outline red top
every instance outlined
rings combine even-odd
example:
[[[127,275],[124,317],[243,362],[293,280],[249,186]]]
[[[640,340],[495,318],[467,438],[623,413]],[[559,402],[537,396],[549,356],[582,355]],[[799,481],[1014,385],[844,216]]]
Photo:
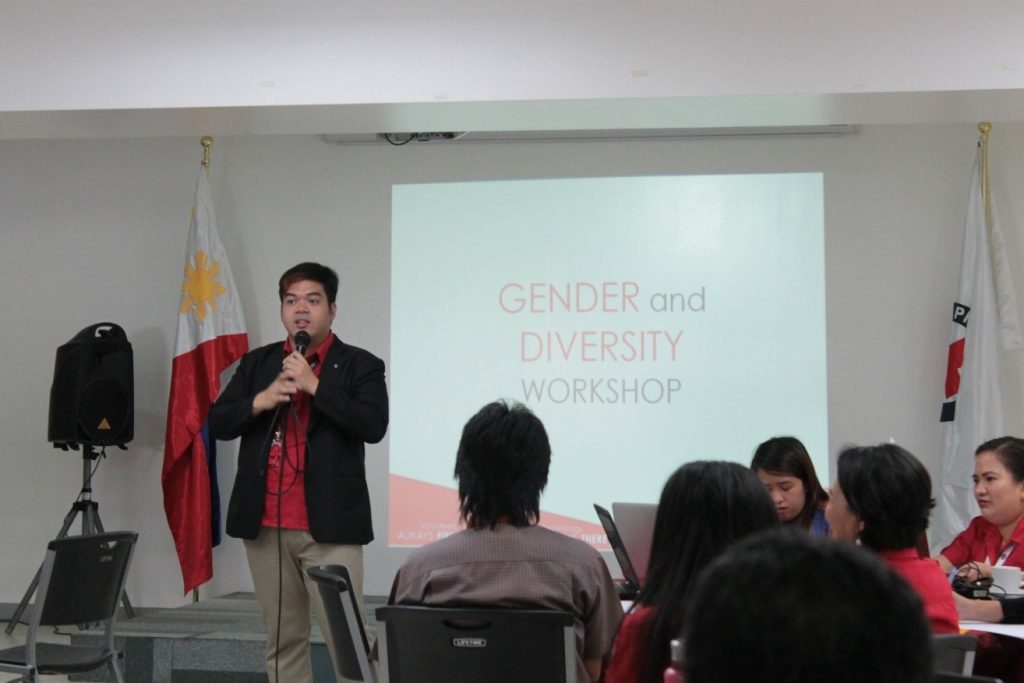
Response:
[[[925,614],[934,633],[959,633],[959,619],[954,600],[951,586],[947,577],[933,558],[920,558],[915,547],[895,550],[885,550],[877,552],[885,563],[910,584],[923,602]]]
[[[1024,518],[1018,523],[1007,543],[1003,543],[998,527],[979,516],[971,520],[967,529],[959,534],[950,545],[943,549],[940,554],[946,557],[953,565],[958,567],[969,562],[984,562],[994,565],[1009,543],[1016,544],[1003,563],[1004,565],[1024,568]]]
[[[640,670],[640,658],[647,657],[648,642],[640,637],[640,633],[643,626],[656,612],[655,607],[639,605],[626,614],[620,626],[613,645],[609,662],[603,678],[603,683],[634,683]]]
[[[283,405],[272,439],[266,472],[266,493],[261,523],[263,526],[302,530],[309,530],[308,516],[305,498],[304,474],[306,458],[306,435],[309,425],[311,402],[309,395],[301,390],[295,394],[291,403]],[[314,351],[306,357],[316,377],[320,378],[321,362],[336,337],[331,332]],[[289,355],[293,349],[290,339],[286,339],[283,346],[284,357]]]

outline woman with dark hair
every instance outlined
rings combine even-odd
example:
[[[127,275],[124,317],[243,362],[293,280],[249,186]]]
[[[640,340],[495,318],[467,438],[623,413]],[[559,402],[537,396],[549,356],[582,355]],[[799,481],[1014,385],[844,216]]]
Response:
[[[951,571],[955,567],[971,579],[991,576],[993,566],[1024,567],[1024,440],[1016,437],[1005,436],[990,440],[978,446],[975,452],[973,492],[980,509],[980,515],[972,519],[968,527],[943,549],[937,559],[944,571]],[[1019,639],[996,634],[980,633],[974,672],[1020,683],[1024,679],[1024,647]],[[960,600],[957,605],[964,620],[999,616],[977,614],[975,601]]]
[[[739,539],[761,530],[778,526],[778,517],[763,487],[752,472],[737,463],[698,461],[681,466],[666,482],[659,501],[646,580],[632,609],[626,616],[617,635],[604,681],[608,683],[661,683],[663,673],[669,662],[670,641],[680,635],[683,613],[700,570]]]
[[[785,436],[772,438],[760,444],[756,450],[750,467],[767,489],[780,519],[783,524],[802,528],[817,536],[829,536],[829,528],[823,511],[829,499],[828,494],[820,484],[810,457],[804,445],[795,437]]]
[[[973,519],[966,530],[958,535],[939,555],[938,559],[945,572],[972,562],[982,576],[991,576],[991,566],[1007,566],[1024,567],[1024,439],[1006,436],[986,441],[975,450],[974,493],[981,514]]]
[[[951,587],[945,574],[934,559],[919,556],[916,547],[918,538],[928,527],[930,511],[934,505],[929,474],[923,465],[909,452],[893,443],[869,447],[850,447],[841,452],[838,459],[837,478],[831,489],[831,497],[826,510],[833,536],[840,541],[858,541],[865,547],[877,553],[885,563],[906,580],[922,600],[927,615],[934,633],[959,633],[959,622]]]

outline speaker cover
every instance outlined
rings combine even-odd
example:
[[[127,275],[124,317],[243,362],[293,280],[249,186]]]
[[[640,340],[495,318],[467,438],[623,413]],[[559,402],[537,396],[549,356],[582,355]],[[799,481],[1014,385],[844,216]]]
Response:
[[[80,444],[101,446],[124,445],[133,439],[133,360],[132,349],[122,328],[114,323],[98,323],[82,330],[68,342],[57,349],[53,382],[51,387],[48,429],[48,440],[58,447],[76,447]]]

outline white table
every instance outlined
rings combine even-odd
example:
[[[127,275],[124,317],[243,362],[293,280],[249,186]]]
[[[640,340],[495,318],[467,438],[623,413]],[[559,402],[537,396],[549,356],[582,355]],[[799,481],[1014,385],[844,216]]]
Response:
[[[969,630],[989,632],[1024,639],[1024,624],[1007,624],[993,623],[974,621],[960,621],[960,628]]]

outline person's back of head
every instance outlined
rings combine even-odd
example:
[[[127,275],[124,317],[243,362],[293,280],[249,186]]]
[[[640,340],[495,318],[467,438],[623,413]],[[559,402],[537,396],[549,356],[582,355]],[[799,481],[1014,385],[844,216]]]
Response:
[[[641,601],[650,604],[660,604],[659,595],[666,598],[685,597],[698,572],[710,561],[736,540],[752,533],[779,525],[777,516],[764,488],[750,470],[736,463],[717,461],[697,461],[683,465],[667,480],[660,497],[653,535],[647,582]],[[679,589],[670,593],[666,589],[674,583]]]
[[[840,453],[837,463],[837,484],[849,510],[859,520],[860,528],[858,538],[863,545],[876,551],[914,547],[928,526],[930,511],[934,506],[930,475],[921,462],[906,450],[894,444],[882,444],[868,447],[848,447]]]
[[[523,405],[512,402],[494,402],[485,406],[465,424],[457,453],[455,475],[459,482],[460,515],[469,527],[495,526],[499,521],[521,527],[536,523],[540,517],[539,500],[547,481],[551,452],[547,434],[541,421]]]
[[[751,470],[737,463],[717,461],[697,461],[683,465],[666,482],[659,500],[647,577],[638,599],[639,604],[655,607],[657,611],[642,631],[649,653],[641,665],[638,681],[658,680],[668,661],[670,640],[678,633],[682,619],[682,609],[692,594],[692,588],[701,569],[733,543],[749,534],[779,526],[778,517],[766,490]]]
[[[687,683],[738,681],[746,683],[863,683],[923,683],[931,678],[931,634],[917,593],[873,554],[852,544],[834,542],[783,529],[747,537],[717,559],[702,573],[685,614],[684,672]]]

